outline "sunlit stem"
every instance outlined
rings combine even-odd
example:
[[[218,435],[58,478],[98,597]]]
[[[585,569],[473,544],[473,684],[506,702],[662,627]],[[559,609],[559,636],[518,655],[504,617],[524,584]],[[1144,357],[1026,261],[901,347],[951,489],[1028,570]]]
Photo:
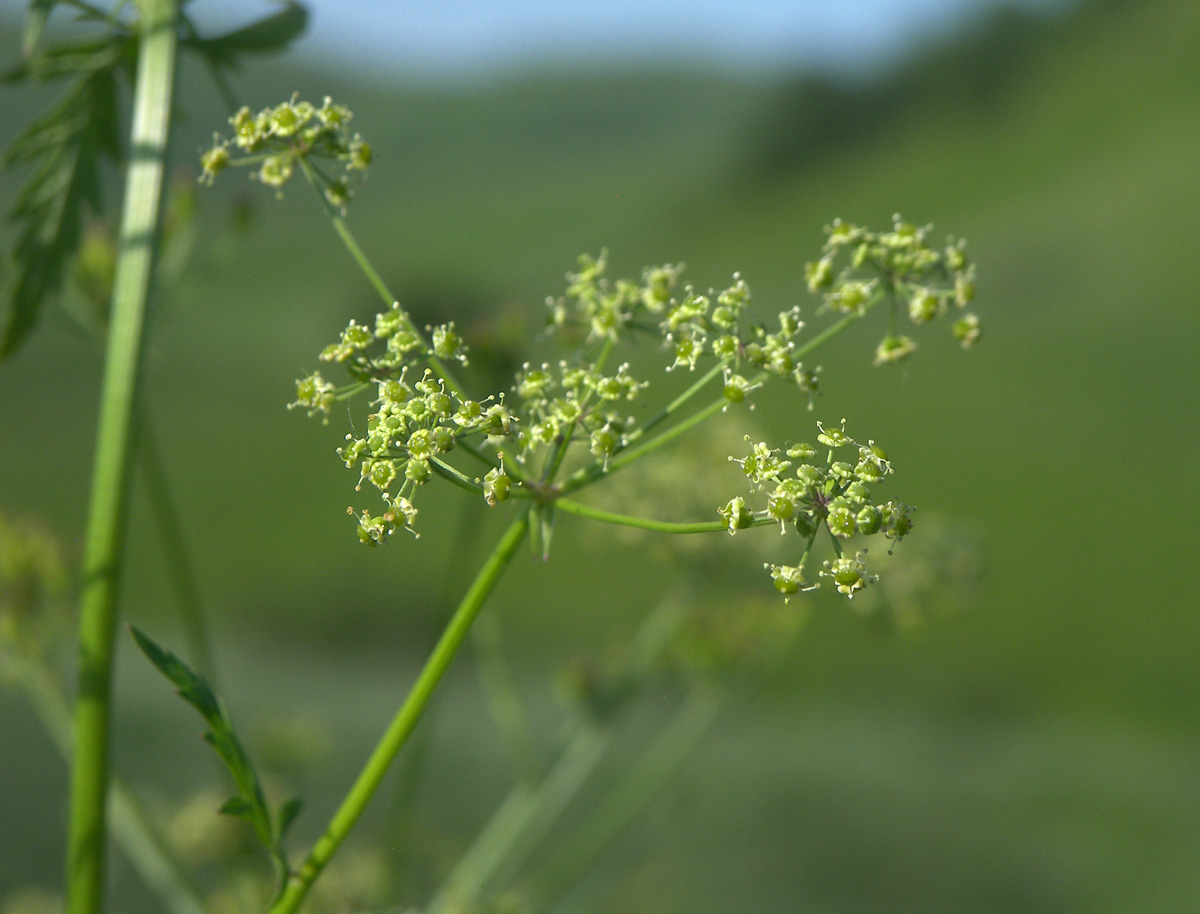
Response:
[[[330,218],[332,225],[350,254],[380,298],[388,309],[398,301],[371,263],[349,229],[339,211],[329,203],[322,192],[317,174],[304,156],[297,156],[298,160],[305,175],[322,201]],[[431,353],[427,360],[438,376],[442,378],[456,395],[463,397],[463,388],[445,363]],[[405,315],[404,328],[413,333],[424,349],[429,350],[429,344],[419,329]]]
[[[177,8],[174,0],[146,0],[140,3],[139,39],[128,170],[102,386],[84,553],[84,575],[80,606],[77,692],[74,713],[74,751],[71,768],[66,871],[66,911],[70,914],[99,914],[104,898],[111,697],[119,577],[125,550],[124,525],[128,502],[130,460],[143,340],[144,317],[151,284],[161,212],[175,70]]]

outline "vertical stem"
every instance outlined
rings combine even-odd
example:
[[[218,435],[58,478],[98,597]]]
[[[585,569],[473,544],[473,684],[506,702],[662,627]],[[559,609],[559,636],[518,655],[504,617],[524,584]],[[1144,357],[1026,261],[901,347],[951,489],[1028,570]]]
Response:
[[[129,486],[130,446],[141,355],[144,317],[159,224],[175,66],[176,0],[143,0],[129,164],[102,391],[90,498],[79,625],[78,683],[74,718],[75,744],[71,775],[67,857],[66,911],[70,914],[96,914],[102,909],[106,842],[106,793],[109,776],[109,724],[117,593]]]
[[[530,509],[525,508],[511,524],[481,569],[460,603],[412,688],[323,834],[316,842],[302,865],[289,881],[284,891],[269,909],[269,914],[290,914],[299,908],[314,881],[352,829],[419,720],[433,693],[460,647],[475,618],[524,539],[528,529]]]

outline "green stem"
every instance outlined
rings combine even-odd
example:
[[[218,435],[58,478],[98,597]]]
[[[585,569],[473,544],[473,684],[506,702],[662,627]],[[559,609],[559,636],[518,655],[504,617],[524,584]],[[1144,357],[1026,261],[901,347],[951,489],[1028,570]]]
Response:
[[[177,9],[174,0],[143,0],[128,173],[100,406],[84,556],[84,575],[79,624],[78,687],[74,716],[75,744],[71,775],[66,872],[66,911],[70,914],[99,914],[104,892],[107,787],[109,779],[109,727],[117,594],[121,560],[124,554],[124,522],[127,509],[133,417],[139,379],[144,319],[159,226],[175,67]]]
[[[632,448],[626,447],[605,464],[599,463],[582,468],[564,481],[561,489],[564,494],[578,490],[676,439],[726,407],[729,402],[723,395],[715,399],[692,416],[652,439]],[[860,310],[847,315],[809,340],[792,354],[798,359],[806,356],[859,320],[883,298],[881,293],[872,297]],[[726,362],[719,362],[695,383],[637,430],[628,437],[630,443],[672,415],[725,367]],[[756,385],[768,376],[766,372],[761,372],[749,380],[750,385]]]
[[[427,908],[426,914],[469,908],[485,894],[494,897],[504,889],[594,771],[613,739],[610,727],[599,727],[591,717],[579,715],[571,723],[566,747],[552,767],[536,785],[519,782],[493,814]],[[646,619],[625,649],[613,676],[641,681],[650,670],[687,616],[680,605],[670,600],[659,605]]]
[[[725,368],[725,362],[719,362],[683,392],[640,427],[629,434],[623,449],[617,451],[615,457],[581,468],[565,480],[562,489],[565,493],[574,491],[619,468],[649,450],[645,446],[632,452],[628,450],[629,445],[674,414]],[[712,408],[693,423],[700,422],[718,410]],[[723,396],[715,404],[718,409],[728,402]],[[628,457],[631,452],[634,456]]]
[[[157,894],[170,914],[203,914],[205,909],[199,893],[162,835],[149,818],[133,793],[120,779],[114,777],[110,784],[110,811],[112,836],[148,888]],[[16,679],[32,704],[44,728],[63,757],[69,761],[71,757],[71,715],[69,706],[60,686],[41,660],[0,654],[0,666],[11,667]]]
[[[620,514],[599,509],[565,498],[557,498],[554,503],[562,511],[602,522],[618,525],[633,527],[650,531],[677,534],[728,532],[727,522],[721,521],[695,522],[691,523],[679,522],[667,522]],[[754,519],[750,526],[774,525],[780,523],[776,518],[764,517]]]
[[[861,310],[849,313],[840,320],[823,331],[810,339],[793,353],[794,358],[799,359],[809,354],[859,320],[869,312],[883,297],[883,293],[876,293],[863,306]]]
[[[560,469],[568,450],[576,427],[576,423],[572,423],[561,436],[548,456],[545,467],[541,476],[541,481],[546,484],[552,481]],[[593,364],[594,369],[597,373],[601,372],[613,350],[615,342],[611,337],[605,339],[601,349]],[[586,411],[594,394],[594,390],[589,390],[579,405],[581,414]]]
[[[523,541],[529,525],[529,510],[525,509],[512,522],[483,566],[457,608],[412,688],[323,834],[313,846],[304,862],[291,878],[282,894],[269,909],[269,914],[290,914],[298,909],[314,881],[352,829],[379,786],[392,762],[409,737],[442,677],[457,653],[473,621]]]
[[[371,263],[339,213],[328,201],[322,193],[313,166],[301,155],[298,160],[306,176],[325,206],[335,230],[350,254],[382,301],[389,308],[398,301]],[[431,353],[427,361],[460,399],[465,397],[462,387],[444,362]],[[418,328],[406,317],[404,322],[406,329],[410,330],[428,351],[429,345]]]
[[[447,481],[472,494],[478,496],[482,493],[482,487],[478,485],[456,468],[434,455],[430,460],[430,468]]]

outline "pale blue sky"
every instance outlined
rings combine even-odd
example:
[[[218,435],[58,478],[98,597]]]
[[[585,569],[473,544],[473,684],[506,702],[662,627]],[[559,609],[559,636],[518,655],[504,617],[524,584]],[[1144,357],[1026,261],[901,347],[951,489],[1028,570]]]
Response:
[[[979,18],[999,0],[558,0],[309,0],[312,25],[300,48],[347,70],[439,78],[468,79],[530,64],[596,63],[627,58],[681,60],[717,64],[752,73],[779,69],[833,69],[843,73],[866,73],[903,54],[909,47]],[[267,0],[194,0],[190,7],[195,22],[228,25],[245,22],[270,10]],[[1010,5],[1043,9],[1061,8],[1070,0],[1009,0]],[[18,0],[0,0],[0,6],[10,13],[26,5]]]

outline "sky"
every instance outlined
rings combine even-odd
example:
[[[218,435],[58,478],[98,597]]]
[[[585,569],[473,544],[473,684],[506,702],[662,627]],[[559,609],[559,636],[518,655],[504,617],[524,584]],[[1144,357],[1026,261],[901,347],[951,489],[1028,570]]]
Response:
[[[657,60],[722,66],[751,75],[785,69],[819,69],[849,75],[870,75],[918,44],[982,18],[1000,0],[306,0],[311,13],[309,32],[296,48],[341,69],[389,77],[400,74],[437,80],[470,80],[529,66]],[[242,24],[272,11],[270,0],[196,0],[188,7],[195,22],[212,30]],[[1070,0],[1008,0],[1009,5],[1050,10],[1064,6]],[[26,5],[18,0],[0,0],[0,7],[12,14]]]

